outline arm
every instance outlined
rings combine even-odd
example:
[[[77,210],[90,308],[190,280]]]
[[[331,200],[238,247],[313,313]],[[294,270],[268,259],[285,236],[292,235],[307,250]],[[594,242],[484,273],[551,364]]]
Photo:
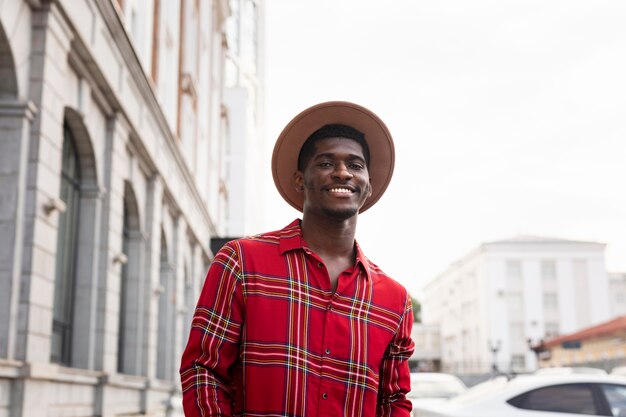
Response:
[[[182,356],[180,372],[183,395],[183,406],[186,417],[232,416],[232,400],[234,392],[232,365],[238,360],[239,344],[243,322],[243,300],[241,284],[241,273],[238,255],[233,245],[227,244],[216,255],[210,267],[194,314],[187,346]]]
[[[380,366],[380,373],[379,388],[376,417],[397,417],[399,416],[408,417],[411,410],[411,404],[409,400],[405,398],[405,394],[410,391],[410,372],[408,364],[408,360],[413,353],[414,349],[414,344],[411,338],[411,333],[413,322],[413,317],[410,297],[407,295],[405,306],[405,310],[396,334],[388,346]]]

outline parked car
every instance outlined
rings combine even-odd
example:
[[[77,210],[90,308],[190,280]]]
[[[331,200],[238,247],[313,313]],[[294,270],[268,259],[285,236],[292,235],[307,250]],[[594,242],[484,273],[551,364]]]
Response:
[[[604,370],[599,368],[585,367],[548,367],[546,368],[541,368],[535,371],[535,374],[544,375],[555,375],[578,374],[592,374],[605,375],[608,373]]]
[[[622,375],[626,376],[626,366],[619,366],[613,368],[610,373],[613,375]]]
[[[413,416],[418,417],[578,417],[582,414],[587,415],[626,417],[626,376],[583,374],[556,375],[530,375],[507,377],[501,376],[469,388],[465,393],[446,401],[435,404],[414,405]]]
[[[467,390],[466,385],[457,377],[451,374],[431,372],[420,372],[416,373],[411,373],[411,391],[407,394],[407,398],[410,399],[414,407],[431,403],[437,403],[454,397],[461,394]]]

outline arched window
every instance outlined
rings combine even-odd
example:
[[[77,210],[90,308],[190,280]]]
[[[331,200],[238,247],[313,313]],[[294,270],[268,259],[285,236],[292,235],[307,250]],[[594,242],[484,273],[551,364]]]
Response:
[[[72,134],[66,123],[63,128],[64,136],[62,155],[62,164],[60,196],[66,206],[65,212],[59,215],[57,244],[53,316],[53,328],[51,352],[51,361],[65,365],[70,365],[71,355],[75,282],[76,246],[78,232],[79,208],[81,175],[78,156]]]
[[[132,186],[127,182],[125,186],[123,205],[123,218],[122,251],[126,258],[126,262],[122,264],[120,280],[120,294],[118,330],[118,356],[117,371],[124,374],[141,375],[141,351],[143,343],[143,320],[144,298],[143,248],[144,240],[140,225],[138,205]]]
[[[159,297],[158,312],[158,327],[157,338],[158,342],[157,353],[156,378],[165,380],[173,379],[173,342],[174,337],[173,328],[174,324],[173,319],[173,277],[174,271],[168,257],[167,246],[164,234],[162,233],[161,241],[160,272],[160,284],[161,292]]]
[[[122,264],[120,287],[120,305],[118,329],[118,359],[117,368],[118,372],[123,373],[126,371],[125,357],[128,354],[126,346],[127,336],[126,321],[128,297],[129,276],[127,263]],[[125,197],[123,209],[123,226],[122,247],[122,251],[127,257],[129,253],[130,237],[129,212],[127,199]]]

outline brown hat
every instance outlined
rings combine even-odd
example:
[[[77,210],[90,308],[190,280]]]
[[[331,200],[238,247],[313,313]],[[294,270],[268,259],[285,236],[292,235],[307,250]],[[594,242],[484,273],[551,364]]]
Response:
[[[275,145],[272,158],[272,173],[275,184],[279,192],[288,203],[299,211],[303,211],[303,193],[296,191],[294,180],[294,174],[297,170],[298,158],[301,148],[310,135],[326,124],[341,124],[352,127],[363,133],[369,148],[370,155],[369,174],[371,179],[372,193],[359,212],[363,212],[375,204],[385,191],[393,175],[395,156],[394,145],[390,132],[381,119],[371,111],[357,104],[341,101],[332,101],[318,104],[303,111],[292,119],[283,130],[279,136]]]

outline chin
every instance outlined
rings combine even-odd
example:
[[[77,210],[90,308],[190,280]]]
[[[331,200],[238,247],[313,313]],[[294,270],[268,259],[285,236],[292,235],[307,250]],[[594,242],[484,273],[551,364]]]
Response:
[[[351,218],[358,214],[358,208],[351,207],[349,208],[323,208],[323,212],[328,216],[338,220],[346,220]]]

